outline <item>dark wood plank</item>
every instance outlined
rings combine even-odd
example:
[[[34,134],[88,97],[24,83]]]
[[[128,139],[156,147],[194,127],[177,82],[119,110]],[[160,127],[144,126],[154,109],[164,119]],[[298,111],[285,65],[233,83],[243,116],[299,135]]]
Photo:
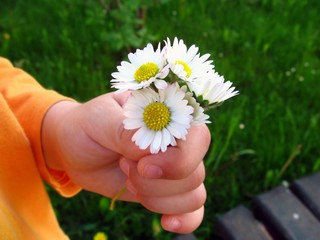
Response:
[[[289,189],[283,186],[280,186],[255,198],[254,203],[254,210],[259,219],[268,227],[275,239],[288,240],[320,240],[320,223],[315,217],[303,204]]]
[[[315,174],[308,176],[302,178],[294,181],[291,186],[291,189],[296,195],[309,209],[318,219],[320,222],[320,172]]]
[[[194,234],[190,233],[192,234],[180,234],[176,236],[175,236],[173,240],[197,240],[197,239]]]
[[[251,212],[244,206],[240,205],[221,216],[217,220],[215,226],[217,234],[223,239],[228,240],[268,240],[272,239],[264,227],[260,222],[256,220]]]

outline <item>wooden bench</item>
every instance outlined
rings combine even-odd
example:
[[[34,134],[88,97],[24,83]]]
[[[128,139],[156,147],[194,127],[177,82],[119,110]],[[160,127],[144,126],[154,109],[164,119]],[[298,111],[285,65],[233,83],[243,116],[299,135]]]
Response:
[[[288,187],[280,186],[273,189],[254,198],[250,211],[246,206],[240,205],[224,214],[218,218],[215,224],[215,229],[219,239],[228,240],[268,240],[272,239],[279,240],[320,240],[320,172],[312,175],[296,180]]]

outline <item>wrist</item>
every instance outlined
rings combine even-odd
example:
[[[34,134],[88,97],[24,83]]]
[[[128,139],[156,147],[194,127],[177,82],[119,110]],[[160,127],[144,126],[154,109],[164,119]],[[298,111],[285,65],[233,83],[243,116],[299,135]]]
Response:
[[[48,169],[64,171],[63,155],[60,151],[60,144],[61,132],[60,134],[61,128],[59,127],[63,121],[64,123],[64,116],[70,112],[71,110],[79,105],[79,103],[70,101],[60,101],[50,107],[45,116],[43,120],[42,126],[42,130],[41,139],[43,148],[44,156],[45,161]]]

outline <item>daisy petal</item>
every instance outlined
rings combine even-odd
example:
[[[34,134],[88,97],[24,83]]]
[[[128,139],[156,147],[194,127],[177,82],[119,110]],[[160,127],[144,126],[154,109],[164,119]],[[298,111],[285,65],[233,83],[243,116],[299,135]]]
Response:
[[[181,90],[178,84],[172,84],[163,89],[159,89],[157,92],[150,88],[147,88],[134,91],[124,106],[124,114],[126,118],[123,122],[126,129],[138,129],[131,139],[137,144],[141,150],[150,147],[150,152],[154,154],[160,151],[166,151],[169,144],[173,146],[177,144],[175,138],[180,139],[184,139],[191,125],[193,109],[185,98],[185,91]]]

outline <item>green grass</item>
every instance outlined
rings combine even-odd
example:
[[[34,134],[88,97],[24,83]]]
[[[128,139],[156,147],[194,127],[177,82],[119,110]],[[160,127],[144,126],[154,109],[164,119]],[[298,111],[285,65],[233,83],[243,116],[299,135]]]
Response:
[[[61,1],[39,0],[1,0],[0,15],[0,53],[30,73],[46,87],[55,89],[80,101],[85,101],[109,90],[111,74],[119,63],[130,52],[150,41],[154,43],[176,36],[184,39],[187,45],[196,44],[202,54],[210,53],[218,72],[233,82],[241,94],[227,102],[220,108],[211,112],[212,122],[209,126],[212,136],[212,144],[205,159],[207,170],[206,184],[208,195],[204,222],[194,234],[200,239],[211,239],[214,235],[213,222],[217,216],[240,203],[248,205],[254,196],[279,184],[284,180],[289,181],[320,170],[320,103],[319,99],[320,55],[320,2],[316,0],[233,0],[207,0],[199,1],[183,0],[169,1],[141,1],[143,7],[139,8],[139,0],[133,1],[118,8],[113,0],[108,11],[97,1],[87,1],[65,0]],[[72,239],[91,239],[96,231],[105,231],[111,239],[169,239],[174,235],[163,232],[153,238],[152,223],[160,217],[145,210],[139,205],[119,202],[115,211],[108,212],[109,200],[95,194],[83,192],[72,199],[63,199],[49,189],[50,194],[61,225]],[[135,17],[138,9],[140,18]]]

